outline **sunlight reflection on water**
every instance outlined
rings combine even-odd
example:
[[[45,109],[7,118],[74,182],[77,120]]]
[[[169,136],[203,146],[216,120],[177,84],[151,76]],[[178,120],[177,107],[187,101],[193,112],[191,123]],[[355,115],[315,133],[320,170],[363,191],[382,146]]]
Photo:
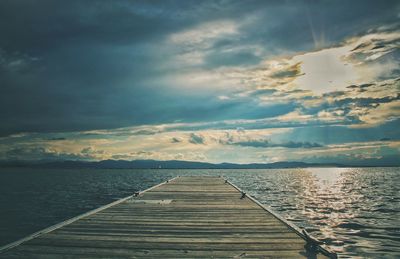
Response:
[[[256,173],[257,177],[247,177],[246,180],[232,177],[234,181],[252,194],[258,199],[299,226],[305,228],[315,236],[329,245],[332,249],[340,254],[341,258],[358,256],[363,257],[395,258],[400,256],[400,208],[399,201],[400,190],[397,184],[400,179],[397,168],[314,168],[310,169],[299,169],[273,170]]]

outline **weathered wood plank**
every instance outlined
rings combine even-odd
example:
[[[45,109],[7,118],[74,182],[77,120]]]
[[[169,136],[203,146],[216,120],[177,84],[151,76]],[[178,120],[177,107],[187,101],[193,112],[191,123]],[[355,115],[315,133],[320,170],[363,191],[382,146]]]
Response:
[[[218,243],[214,242],[192,243],[187,242],[183,243],[173,242],[145,242],[115,241],[111,240],[103,241],[99,240],[67,239],[36,238],[27,242],[26,244],[33,245],[47,246],[51,249],[52,246],[73,247],[88,247],[111,248],[120,248],[143,249],[175,249],[198,250],[250,250],[281,250],[285,251],[292,250],[304,250],[304,243],[298,243],[294,242],[288,243],[266,243],[268,242],[249,243],[245,242],[241,243],[238,242],[234,243]]]
[[[167,250],[153,249],[149,250],[145,249],[125,249],[93,248],[69,247],[71,248],[59,247],[55,247],[50,250],[46,247],[34,246],[26,246],[22,249],[14,254],[18,256],[13,258],[30,258],[28,257],[21,257],[27,254],[32,255],[38,255],[39,258],[66,258],[62,256],[68,255],[72,257],[65,257],[68,258],[75,258],[79,255],[79,258],[151,258],[157,257],[162,258],[234,258],[258,258],[305,258],[303,253],[295,251],[265,251],[261,250],[247,251],[246,250],[242,251],[221,250],[217,251],[207,250]],[[41,257],[46,255],[50,255],[53,257]]]
[[[211,239],[227,238],[244,239],[268,239],[275,238],[273,239],[286,238],[297,238],[298,236],[292,232],[282,233],[277,232],[273,233],[268,233],[256,234],[249,232],[240,234],[234,233],[212,233],[211,236],[209,232],[207,233],[203,233],[193,234],[190,232],[177,234],[177,232],[158,233],[148,232],[137,232],[133,235],[132,233],[127,233],[104,231],[106,232],[96,231],[76,231],[60,230],[54,232],[58,235],[66,235],[99,236],[110,236],[121,237],[125,236],[130,237],[134,236],[135,238],[140,237],[151,237],[158,238],[156,237],[174,238],[178,237],[185,238],[208,238],[213,237]]]
[[[237,229],[239,228],[231,229],[210,229],[212,228],[204,229],[193,228],[177,229],[172,229],[168,228],[164,229],[143,229],[145,228],[137,229],[129,229],[121,227],[120,228],[110,227],[103,227],[95,228],[82,226],[84,227],[73,227],[63,228],[58,231],[73,231],[103,233],[129,233],[133,235],[143,233],[148,233],[152,234],[165,233],[176,235],[202,235],[200,234],[209,235],[232,234],[239,235],[249,233],[254,235],[263,233],[267,234],[272,233],[278,233],[282,234],[287,233],[294,233],[285,227],[270,227],[263,229],[251,229],[245,228]]]

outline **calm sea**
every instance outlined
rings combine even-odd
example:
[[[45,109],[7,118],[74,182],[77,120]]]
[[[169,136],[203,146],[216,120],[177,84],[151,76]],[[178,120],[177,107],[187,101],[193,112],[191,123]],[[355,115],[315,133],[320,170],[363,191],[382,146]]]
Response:
[[[0,246],[11,242],[41,229],[131,194],[135,191],[142,190],[178,175],[221,175],[230,180],[251,195],[300,227],[304,227],[315,236],[324,241],[343,258],[349,257],[372,258],[400,258],[400,168],[322,168],[300,169],[263,170],[87,170],[19,169],[0,169]]]

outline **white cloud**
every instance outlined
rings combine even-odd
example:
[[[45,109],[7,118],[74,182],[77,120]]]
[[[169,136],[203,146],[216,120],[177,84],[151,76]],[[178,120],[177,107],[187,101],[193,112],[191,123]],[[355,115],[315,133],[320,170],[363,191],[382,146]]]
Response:
[[[312,119],[313,117],[312,115],[308,115],[302,114],[299,110],[295,110],[295,111],[287,113],[288,114],[282,115],[277,117],[278,120],[284,122],[292,122],[297,121],[306,122]]]
[[[369,127],[378,125],[386,122],[392,120],[400,118],[400,100],[396,100],[391,102],[378,104],[374,107],[357,108],[351,111],[349,115],[357,116],[362,122],[362,124],[356,124],[352,127]]]
[[[182,45],[190,49],[195,48],[200,48],[202,49],[210,47],[212,42],[217,39],[229,35],[233,35],[238,33],[238,27],[236,23],[232,21],[228,20],[223,20],[219,21],[207,22],[187,30],[175,33],[170,35],[169,39],[170,43]]]

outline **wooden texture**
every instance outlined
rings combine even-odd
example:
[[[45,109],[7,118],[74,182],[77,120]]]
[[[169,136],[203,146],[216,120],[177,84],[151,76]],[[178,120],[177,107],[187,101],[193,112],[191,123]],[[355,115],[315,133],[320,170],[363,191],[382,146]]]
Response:
[[[0,254],[0,258],[155,258],[292,258],[306,258],[305,243],[303,238],[281,221],[247,197],[243,198],[241,193],[229,183],[218,177],[179,177],[156,187],[108,207],[99,210],[34,236]]]

